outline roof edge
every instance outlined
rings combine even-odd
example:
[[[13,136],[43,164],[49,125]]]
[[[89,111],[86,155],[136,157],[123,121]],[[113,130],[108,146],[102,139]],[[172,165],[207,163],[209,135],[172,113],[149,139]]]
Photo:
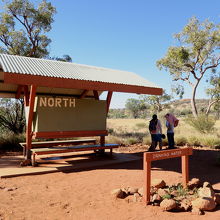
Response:
[[[116,83],[111,83],[85,80],[69,79],[52,77],[35,75],[20,74],[4,72],[4,83],[20,85],[34,85],[38,86],[54,88],[85,89],[89,90],[106,91],[118,92],[133,93],[141,94],[158,95],[162,95],[163,91],[163,89],[162,88],[154,87],[149,87],[133,85],[122,84]]]

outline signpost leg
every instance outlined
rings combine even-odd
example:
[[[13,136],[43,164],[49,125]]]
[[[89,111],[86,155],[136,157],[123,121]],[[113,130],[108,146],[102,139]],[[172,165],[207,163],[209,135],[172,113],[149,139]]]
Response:
[[[186,155],[181,157],[182,163],[182,174],[183,182],[183,186],[186,187],[189,180],[189,157],[190,156]]]
[[[149,204],[150,200],[150,196],[151,180],[151,161],[147,161],[146,156],[148,154],[144,153],[144,158],[143,162],[144,170],[144,188],[143,186],[144,192],[143,196],[144,202],[146,205]]]

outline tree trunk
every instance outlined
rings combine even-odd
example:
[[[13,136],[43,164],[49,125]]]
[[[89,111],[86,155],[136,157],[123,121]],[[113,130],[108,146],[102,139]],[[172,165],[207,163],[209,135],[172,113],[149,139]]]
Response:
[[[217,102],[217,100],[213,101],[212,102],[210,99],[209,104],[206,111],[206,112],[207,117],[210,111],[211,107],[211,106]]]
[[[192,91],[191,104],[193,116],[196,118],[198,117],[198,113],[196,103],[195,97],[196,95],[196,90],[198,86],[200,80],[197,80],[196,84],[193,86]]]

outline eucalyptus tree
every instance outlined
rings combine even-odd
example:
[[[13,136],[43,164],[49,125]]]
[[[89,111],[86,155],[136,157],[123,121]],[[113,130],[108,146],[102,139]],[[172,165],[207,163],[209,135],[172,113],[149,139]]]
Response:
[[[169,47],[167,52],[165,56],[161,59],[157,61],[157,65],[160,69],[164,68],[167,72],[168,70],[172,76],[174,81],[183,81],[184,83],[188,83],[191,87],[192,94],[191,97],[191,104],[192,110],[194,117],[198,117],[198,113],[196,105],[196,94],[199,84],[206,74],[212,74],[212,70],[216,69],[220,63],[220,55],[219,51],[220,45],[220,26],[213,23],[208,20],[203,21],[205,22],[201,22],[196,18],[194,17],[189,20],[189,22],[183,29],[180,33],[174,35],[174,39],[178,40],[178,45]]]
[[[54,19],[53,18],[56,11],[55,7],[51,3],[44,0],[37,6],[27,0],[13,0],[11,1],[2,1],[7,3],[5,5],[5,10],[0,15],[0,41],[1,43],[0,48],[0,52],[16,55],[20,55],[24,56],[41,58],[46,56],[49,54],[48,50],[48,46],[51,41],[46,34],[51,30]]]
[[[209,104],[206,111],[206,115],[208,115],[212,106],[220,106],[217,104],[220,104],[220,73],[219,75],[215,75],[211,77],[210,82],[211,87],[206,91],[210,98],[209,103]]]

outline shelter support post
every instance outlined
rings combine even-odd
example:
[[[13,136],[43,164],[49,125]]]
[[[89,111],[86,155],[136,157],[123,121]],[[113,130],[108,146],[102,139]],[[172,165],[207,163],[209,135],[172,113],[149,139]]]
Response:
[[[109,91],[107,95],[107,101],[106,99],[107,103],[107,108],[106,106],[107,110],[106,108],[108,114],[109,110],[109,109],[112,96],[113,92],[111,91]]]
[[[31,85],[30,92],[29,94],[26,87],[25,95],[25,99],[26,115],[26,152],[25,159],[31,159],[31,153],[30,148],[31,150],[32,134],[33,134],[32,129],[33,114],[34,108],[35,98],[36,92],[36,88],[38,88],[34,85]]]

